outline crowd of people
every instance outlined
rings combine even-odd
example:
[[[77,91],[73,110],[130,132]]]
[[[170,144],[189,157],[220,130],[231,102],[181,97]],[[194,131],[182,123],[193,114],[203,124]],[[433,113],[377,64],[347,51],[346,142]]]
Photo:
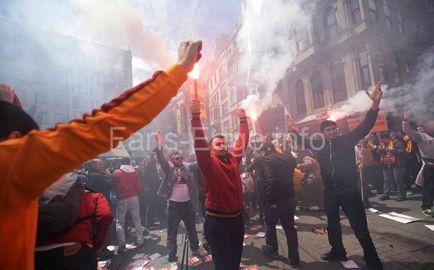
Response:
[[[188,155],[177,150],[166,153],[162,131],[155,132],[155,149],[143,159],[120,158],[107,160],[95,158],[99,154],[107,151],[112,144],[110,127],[124,127],[115,136],[126,138],[149,122],[164,108],[186,79],[186,75],[200,58],[201,42],[183,42],[180,46],[178,64],[164,72],[158,72],[149,80],[125,92],[120,96],[80,119],[45,130],[39,130],[37,123],[22,109],[18,98],[11,88],[4,85],[0,86],[0,159],[1,194],[0,207],[0,255],[9,269],[96,269],[97,258],[115,256],[106,247],[111,243],[117,243],[119,255],[126,251],[128,231],[132,232],[136,247],[144,246],[144,236],[154,227],[167,228],[168,262],[178,262],[177,249],[177,238],[180,221],[184,223],[192,254],[202,258],[211,252],[215,270],[239,270],[243,247],[245,225],[250,213],[258,211],[259,220],[265,227],[265,245],[261,248],[268,257],[279,259],[276,225],[279,221],[286,235],[289,269],[300,269],[300,260],[297,231],[293,221],[296,208],[307,212],[313,207],[326,213],[328,238],[331,249],[320,257],[325,261],[347,260],[347,253],[343,244],[339,212],[342,207],[363,250],[366,263],[365,270],[382,270],[383,266],[369,232],[363,197],[369,197],[370,189],[375,189],[381,200],[390,200],[396,191],[396,201],[404,201],[409,190],[423,193],[422,211],[425,215],[432,216],[434,193],[434,128],[430,126],[416,130],[410,125],[411,113],[404,113],[402,131],[370,133],[375,123],[382,98],[381,82],[370,92],[366,92],[373,103],[361,124],[349,133],[341,134],[335,121],[326,120],[320,124],[323,142],[298,134],[298,128],[289,116],[284,120],[289,135],[276,138],[266,134],[254,153],[249,152],[249,130],[246,112],[242,108],[235,110],[239,123],[239,137],[231,148],[226,137],[217,134],[207,141],[200,116],[201,104],[197,98],[191,98],[191,127],[195,153]],[[203,236],[198,237],[196,222],[202,223]],[[416,183],[422,188],[416,189],[412,183]]]

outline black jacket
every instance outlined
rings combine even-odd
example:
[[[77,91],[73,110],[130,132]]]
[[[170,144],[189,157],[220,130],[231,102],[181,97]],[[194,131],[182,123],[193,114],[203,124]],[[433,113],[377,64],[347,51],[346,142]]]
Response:
[[[285,153],[282,154],[278,153],[271,153],[264,158],[263,165],[263,172],[262,178],[264,182],[265,200],[266,205],[272,205],[286,200],[290,200],[294,199],[294,187],[293,180],[294,170],[296,166],[296,162],[292,155]]]
[[[164,170],[165,176],[158,190],[158,194],[163,197],[169,199],[172,193],[174,185],[176,181],[176,177],[175,172],[176,169],[172,163],[166,160],[162,151],[155,149],[157,160],[158,160],[163,170]],[[181,174],[185,180],[189,191],[190,200],[194,200],[196,193],[195,186],[192,179],[190,169],[190,164],[185,163],[182,169]]]
[[[325,146],[316,151],[319,164],[321,168],[321,174],[326,188],[357,188],[357,181],[359,177],[357,170],[356,157],[354,148],[357,143],[366,136],[375,124],[376,118],[377,120],[378,111],[369,110],[362,122],[357,128],[347,134],[340,135],[330,142],[325,142]]]
[[[345,135],[340,135],[330,142],[325,142],[325,145],[319,149],[315,149],[320,166],[325,188],[356,188],[357,186],[358,175],[355,156],[355,145],[370,132],[375,123],[378,113],[378,111],[369,110],[364,119],[357,128]]]
[[[110,195],[111,185],[111,180],[109,176],[108,176],[103,172],[93,169],[91,169],[88,174],[87,176],[87,180],[86,187],[93,191],[97,193],[102,193],[108,199],[110,198],[109,193]]]

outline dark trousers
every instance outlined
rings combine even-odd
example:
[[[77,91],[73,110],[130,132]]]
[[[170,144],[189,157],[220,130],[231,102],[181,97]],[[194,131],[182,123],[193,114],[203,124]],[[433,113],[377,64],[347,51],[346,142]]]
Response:
[[[294,199],[292,200],[283,201],[278,203],[276,208],[271,208],[267,205],[265,208],[266,239],[267,248],[272,251],[278,252],[278,247],[276,231],[276,223],[280,220],[282,226],[286,236],[287,242],[288,252],[288,256],[291,265],[298,265],[300,261],[299,254],[298,245],[298,241],[297,232],[294,226],[294,214],[296,206],[296,200]]]
[[[428,167],[426,165],[423,171],[424,183],[422,191],[423,197],[422,209],[429,209],[433,207],[434,193],[434,167]]]
[[[187,231],[187,235],[189,240],[190,247],[192,251],[196,251],[198,248],[198,240],[197,233],[195,225],[195,215],[193,207],[191,201],[185,202],[180,202],[168,201],[168,221],[167,242],[167,246],[169,250],[169,259],[173,259],[176,258],[177,250],[177,234],[179,225],[181,220],[183,221]]]
[[[364,166],[362,172],[365,179],[367,183],[372,184],[370,185],[375,186],[375,177],[374,166],[372,165],[368,165],[370,166]]]
[[[384,177],[382,167],[377,164],[376,164],[372,166],[373,168],[373,180],[375,188],[377,192],[377,194],[383,194],[384,182]]]
[[[63,247],[61,247],[46,251],[39,251],[35,252],[35,269],[38,270],[97,270],[97,259],[94,251],[89,247],[83,244],[81,248],[76,254],[65,256]]]
[[[215,270],[239,270],[239,266],[241,261],[244,237],[244,223],[241,215],[233,218],[221,218],[207,215],[205,219],[204,229],[206,238],[211,248],[213,260],[215,266]]]
[[[360,195],[355,188],[353,189],[346,189],[342,190],[332,189],[326,189],[324,192],[324,198],[328,224],[327,226],[329,242],[332,247],[332,251],[336,254],[346,254],[342,241],[339,210],[341,206],[349,221],[352,228],[364,251],[364,256],[367,266],[377,269],[383,269],[375,247],[371,238],[367,225],[365,210]]]

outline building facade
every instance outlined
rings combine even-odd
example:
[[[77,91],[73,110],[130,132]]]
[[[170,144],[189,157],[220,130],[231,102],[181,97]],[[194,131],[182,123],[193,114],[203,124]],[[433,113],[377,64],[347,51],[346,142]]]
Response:
[[[83,113],[88,113],[132,86],[132,75],[131,52],[109,47],[39,28],[19,22],[12,21],[0,16],[0,34],[2,38],[2,46],[0,46],[0,82],[11,85],[16,91],[22,102],[24,108],[37,122],[41,128],[51,127],[60,122],[66,122],[72,119],[81,118]]]
[[[399,86],[414,79],[414,68],[418,57],[434,44],[434,1],[430,0],[413,1],[406,0],[322,0],[317,2],[312,18],[312,25],[309,31],[291,31],[288,46],[292,46],[297,53],[293,63],[289,63],[286,75],[279,83],[274,93],[280,98],[285,111],[290,113],[295,120],[301,124],[326,116],[328,111],[340,106],[359,91],[368,89],[380,80],[390,87]],[[239,56],[236,44],[237,28],[228,38],[223,48],[219,50],[207,84],[207,96],[209,107],[209,119],[212,126],[219,130],[230,134],[236,131],[237,123],[232,110],[253,90],[239,85],[243,73],[238,62]]]
[[[294,41],[292,45],[298,52],[293,65],[288,70],[287,74],[277,90],[285,106],[296,120],[302,122],[314,119],[313,115],[320,114],[337,107],[361,90],[366,90],[381,80],[391,88],[413,80],[413,69],[419,56],[434,44],[433,30],[434,26],[434,1],[384,0],[329,0],[319,1],[313,19],[311,32],[302,34],[294,33]]]

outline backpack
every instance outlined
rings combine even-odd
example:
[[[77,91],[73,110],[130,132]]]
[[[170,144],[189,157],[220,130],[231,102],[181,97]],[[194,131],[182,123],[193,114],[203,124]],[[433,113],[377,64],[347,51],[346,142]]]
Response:
[[[48,235],[64,231],[72,227],[79,222],[78,216],[79,212],[80,201],[85,190],[84,185],[79,176],[74,172],[63,175],[59,180],[58,180],[43,192],[39,199],[38,222],[37,231],[38,235]]]

